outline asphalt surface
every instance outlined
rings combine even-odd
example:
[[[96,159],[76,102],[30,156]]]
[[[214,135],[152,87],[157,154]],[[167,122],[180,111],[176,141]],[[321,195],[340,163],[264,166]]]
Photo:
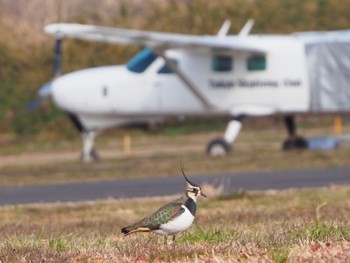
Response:
[[[184,179],[180,176],[135,179],[91,182],[33,186],[11,187],[0,187],[0,205],[58,202],[72,202],[79,201],[98,200],[112,198],[116,199],[121,198],[128,198],[158,196],[180,194],[184,188]],[[200,185],[207,183],[216,186],[223,185],[225,193],[241,190],[258,190],[298,188],[308,188],[323,187],[331,185],[350,185],[350,167],[336,168],[300,170],[271,172],[237,173],[231,174],[227,173],[212,175],[206,175],[188,176],[191,181]]]

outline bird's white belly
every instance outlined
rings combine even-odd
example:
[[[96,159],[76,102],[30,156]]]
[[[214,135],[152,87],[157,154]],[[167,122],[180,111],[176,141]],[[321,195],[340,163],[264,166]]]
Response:
[[[195,218],[187,208],[183,204],[182,206],[185,210],[185,212],[171,221],[167,223],[160,225],[160,229],[153,231],[159,234],[168,235],[176,234],[180,232],[184,231],[189,228],[192,224]]]

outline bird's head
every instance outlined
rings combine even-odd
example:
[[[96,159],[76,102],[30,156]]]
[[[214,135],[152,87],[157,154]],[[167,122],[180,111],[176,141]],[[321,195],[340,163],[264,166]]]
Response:
[[[184,172],[183,167],[181,167],[182,173],[187,183],[186,186],[185,192],[186,196],[187,196],[194,199],[199,196],[202,196],[207,197],[202,191],[200,186],[191,182],[186,176]]]

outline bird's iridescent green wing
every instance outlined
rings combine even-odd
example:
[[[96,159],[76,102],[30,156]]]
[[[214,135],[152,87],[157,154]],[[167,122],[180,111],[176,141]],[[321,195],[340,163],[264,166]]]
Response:
[[[142,220],[142,225],[149,227],[152,229],[156,229],[162,224],[164,224],[176,217],[185,211],[181,206],[183,202],[181,198],[174,201],[163,206],[150,216]]]

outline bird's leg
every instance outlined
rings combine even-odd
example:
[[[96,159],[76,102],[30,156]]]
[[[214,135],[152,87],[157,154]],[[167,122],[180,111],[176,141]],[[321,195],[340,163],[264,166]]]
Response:
[[[164,236],[164,245],[167,245],[167,237],[169,236],[165,235]]]

